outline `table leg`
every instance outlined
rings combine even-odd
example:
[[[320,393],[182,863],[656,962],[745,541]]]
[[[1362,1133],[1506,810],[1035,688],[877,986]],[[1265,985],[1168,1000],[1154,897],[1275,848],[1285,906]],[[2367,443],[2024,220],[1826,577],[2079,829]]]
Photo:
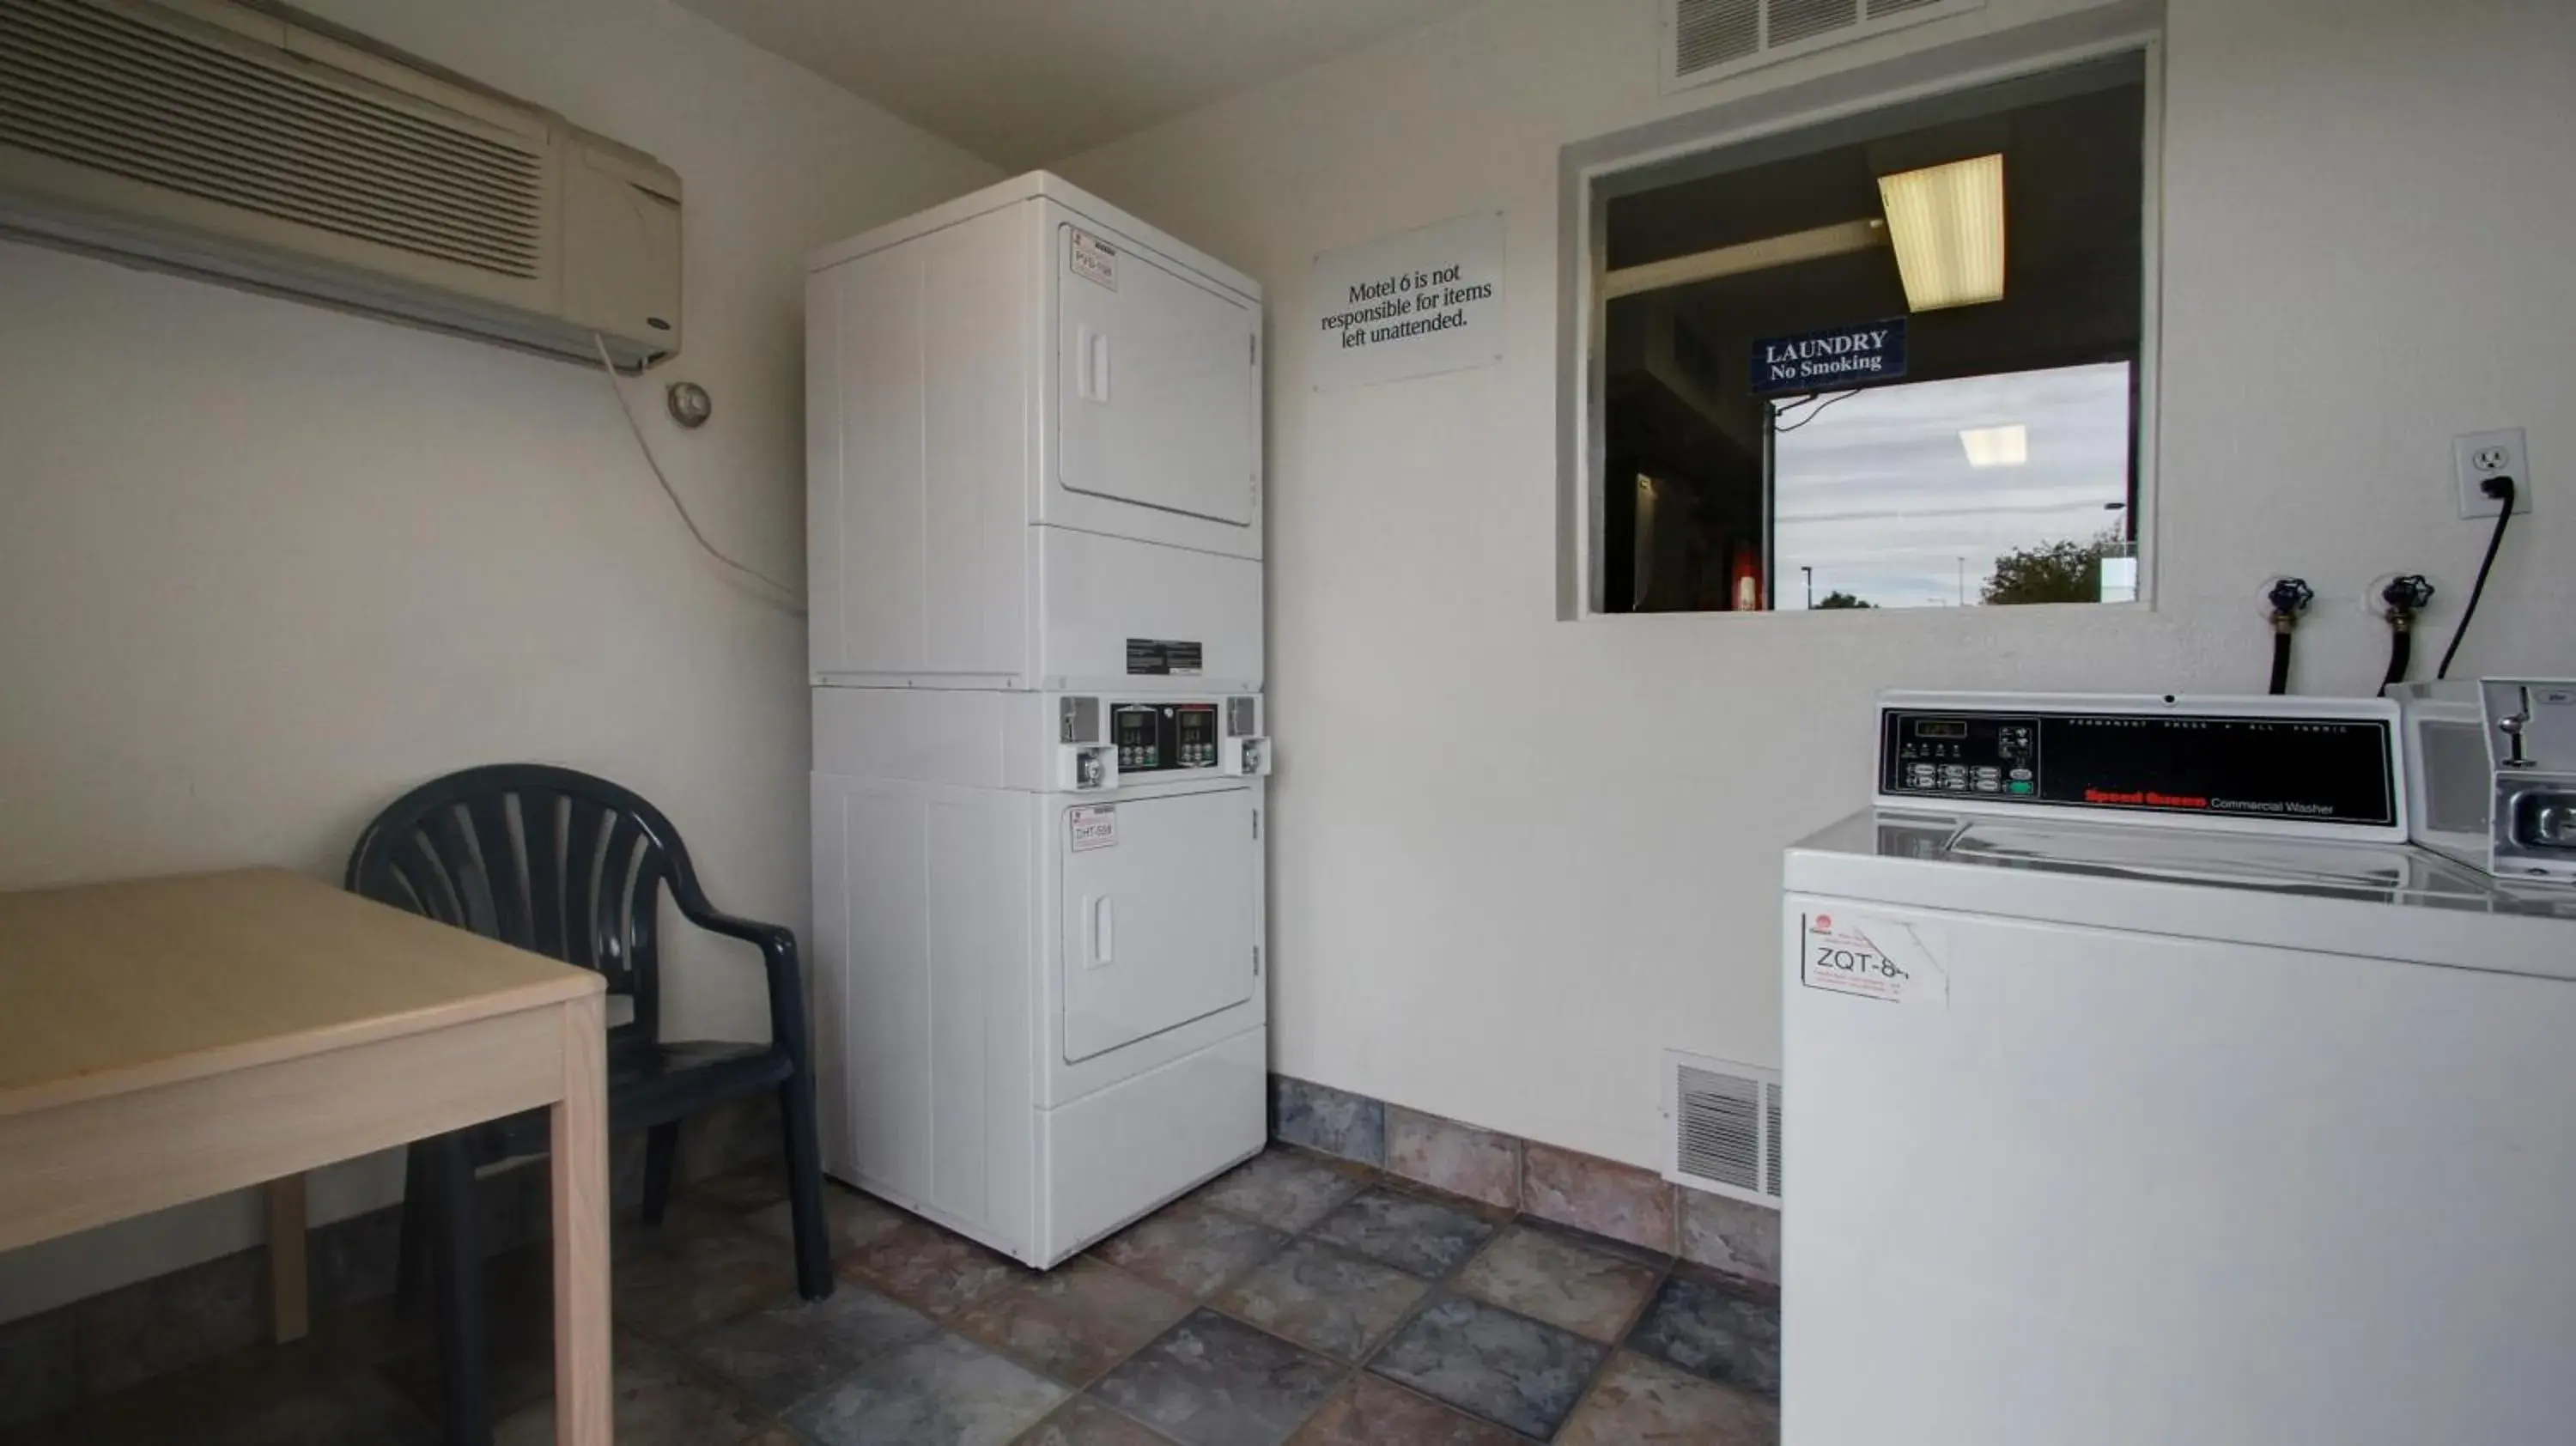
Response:
[[[268,1259],[271,1277],[273,1337],[280,1345],[302,1338],[309,1330],[309,1294],[307,1256],[307,1196],[304,1176],[298,1173],[272,1181],[266,1187],[268,1214]]]
[[[562,1008],[564,1095],[551,1111],[552,1218],[557,1430],[558,1446],[610,1446],[612,1428],[605,1039],[602,997],[594,992]]]

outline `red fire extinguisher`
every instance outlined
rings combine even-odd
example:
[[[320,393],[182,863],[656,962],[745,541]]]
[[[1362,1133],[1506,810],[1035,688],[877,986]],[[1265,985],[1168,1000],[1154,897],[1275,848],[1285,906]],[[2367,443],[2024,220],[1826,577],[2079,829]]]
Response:
[[[1763,605],[1762,586],[1758,555],[1750,543],[1738,542],[1734,547],[1731,568],[1731,593],[1733,610],[1744,611],[1762,610]]]

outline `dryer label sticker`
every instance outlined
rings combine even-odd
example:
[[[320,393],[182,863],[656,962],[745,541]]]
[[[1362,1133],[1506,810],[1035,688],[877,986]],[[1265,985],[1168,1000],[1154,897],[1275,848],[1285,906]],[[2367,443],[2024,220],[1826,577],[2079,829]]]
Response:
[[[1117,250],[1112,245],[1082,230],[1070,228],[1069,268],[1073,274],[1112,290],[1117,290],[1116,272]]]
[[[1116,805],[1098,805],[1072,808],[1068,812],[1071,850],[1076,853],[1115,846],[1117,842]]]
[[[1949,987],[1946,941],[1937,925],[1835,911],[1802,915],[1801,980],[1805,987],[1891,1003],[1947,1007]]]
[[[1203,671],[1203,649],[1200,642],[1131,638],[1126,639],[1126,670],[1130,676],[1197,676]]]

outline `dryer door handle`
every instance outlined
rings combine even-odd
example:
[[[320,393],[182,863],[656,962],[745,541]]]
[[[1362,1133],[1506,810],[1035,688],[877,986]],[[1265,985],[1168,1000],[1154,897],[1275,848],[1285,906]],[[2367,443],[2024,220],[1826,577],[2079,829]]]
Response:
[[[1087,896],[1088,934],[1087,967],[1098,968],[1114,962],[1115,924],[1113,895]]]
[[[1110,401],[1111,351],[1109,335],[1086,324],[1079,327],[1077,332],[1076,395],[1083,399],[1105,404]]]

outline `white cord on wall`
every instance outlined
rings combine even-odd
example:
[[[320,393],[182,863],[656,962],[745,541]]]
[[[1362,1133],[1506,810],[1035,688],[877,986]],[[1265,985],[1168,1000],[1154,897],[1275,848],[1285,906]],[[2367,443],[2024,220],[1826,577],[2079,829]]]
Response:
[[[655,456],[629,400],[602,337],[593,334],[594,346],[629,429],[657,482],[698,546],[717,562],[767,589],[762,600],[792,615],[803,617],[807,612],[794,588],[736,559],[719,549],[707,536],[669,480]]]

